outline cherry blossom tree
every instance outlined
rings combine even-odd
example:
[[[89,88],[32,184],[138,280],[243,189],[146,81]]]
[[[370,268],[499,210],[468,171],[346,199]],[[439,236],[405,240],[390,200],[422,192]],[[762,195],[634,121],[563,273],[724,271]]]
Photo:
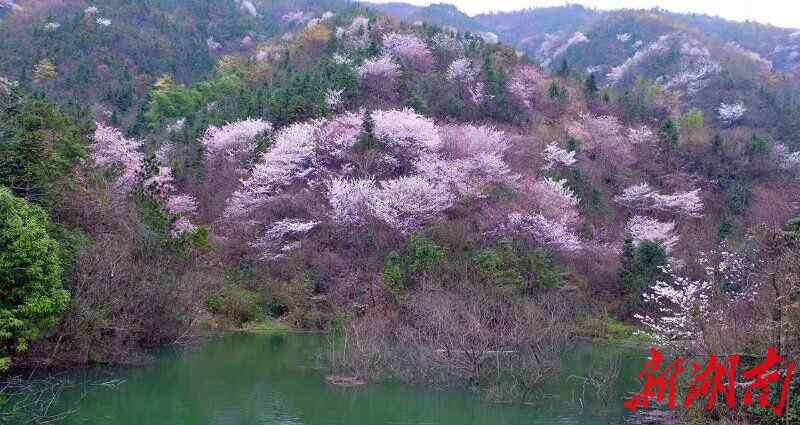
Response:
[[[200,141],[205,151],[207,159],[212,158],[225,158],[231,160],[241,160],[242,156],[250,155],[256,147],[255,142],[257,137],[272,130],[272,125],[268,122],[258,119],[248,119],[246,120],[227,124],[221,127],[209,126],[205,131]]]
[[[551,142],[544,150],[544,158],[546,162],[544,169],[547,170],[557,166],[569,167],[573,165],[578,161],[575,158],[576,151],[568,151],[560,148],[555,142]]]
[[[304,221],[296,219],[284,219],[271,224],[265,231],[251,246],[260,251],[260,257],[265,260],[273,260],[285,257],[288,252],[298,249],[301,246],[299,241],[289,241],[289,239],[305,235],[316,227],[320,223],[316,221]]]
[[[117,129],[98,122],[93,137],[93,143],[90,149],[92,159],[97,166],[108,169],[119,171],[119,175],[113,188],[123,193],[129,193],[136,185],[142,176],[144,165],[144,155],[139,151],[142,146],[142,142],[127,138]]]
[[[530,65],[522,65],[517,68],[509,79],[506,86],[506,90],[512,100],[525,109],[530,110],[534,108],[539,85],[545,78],[544,74],[537,67]]]
[[[628,138],[632,144],[642,146],[652,143],[655,139],[653,132],[646,126],[635,128],[628,128]]]
[[[642,241],[649,241],[661,243],[667,251],[671,251],[674,246],[678,241],[678,236],[674,233],[675,229],[675,222],[661,222],[652,218],[636,215],[629,220],[626,226],[626,229],[634,243],[637,247]]]
[[[374,204],[374,212],[375,216],[386,223],[391,227],[405,234],[410,233],[433,221],[436,217],[451,206],[453,201],[451,195],[447,189],[431,182],[419,176],[407,176],[381,182],[382,188],[378,191]]]
[[[388,96],[393,92],[395,85],[395,81],[400,75],[400,66],[392,60],[391,56],[386,55],[367,59],[356,69],[361,79],[363,84],[381,96]]]
[[[444,153],[458,158],[463,158],[475,155],[481,153],[495,153],[502,156],[506,152],[510,145],[508,139],[503,131],[499,130],[492,126],[456,125],[447,125],[439,128],[440,137],[442,141],[441,146]]]
[[[534,200],[538,206],[540,214],[550,219],[556,220],[569,226],[577,226],[580,222],[580,217],[578,209],[579,201],[577,197],[571,189],[567,187],[565,180],[558,180],[546,178],[533,184],[531,190]]]
[[[513,188],[517,186],[519,176],[514,174],[499,154],[492,152],[480,152],[467,158],[453,159],[443,159],[436,155],[432,154],[423,155],[414,165],[419,175],[439,186],[448,188],[452,193],[464,198],[485,198],[485,188],[493,186],[502,185]]]
[[[373,111],[371,115],[374,123],[374,136],[383,143],[386,151],[395,158],[401,161],[405,159],[414,159],[426,152],[436,152],[441,146],[441,139],[434,121],[416,113],[411,107],[401,110]]]
[[[568,126],[567,130],[570,135],[582,141],[584,150],[595,155],[602,155],[608,163],[613,164],[629,165],[635,162],[636,158],[632,143],[628,141],[618,120],[610,116],[592,116],[588,114],[582,114],[580,122],[574,123]]]
[[[662,271],[672,279],[656,281],[642,296],[645,305],[650,306],[659,314],[635,314],[634,317],[639,320],[646,329],[648,334],[660,345],[685,348],[692,343],[701,334],[700,330],[703,322],[707,317],[710,297],[711,284],[703,279],[695,280],[675,275],[671,266],[667,264]]]
[[[721,121],[729,125],[731,125],[741,120],[747,110],[747,109],[742,102],[731,104],[721,103],[718,109],[718,114]]]
[[[332,210],[332,216],[335,222],[348,225],[363,224],[366,216],[370,213],[376,200],[377,190],[374,180],[370,179],[359,179],[361,180],[350,179],[334,178],[327,183],[328,195],[328,200]]]
[[[453,61],[448,67],[447,76],[448,80],[458,85],[459,89],[468,96],[462,94],[462,98],[466,98],[476,104],[480,103],[483,98],[483,83],[478,80],[479,70],[469,58],[461,58]]]
[[[668,265],[663,268],[665,279],[656,281],[643,296],[648,313],[635,315],[658,344],[684,349],[696,344],[705,345],[709,322],[720,325],[725,333],[728,324],[737,322],[735,316],[740,310],[736,306],[747,306],[747,311],[752,311],[760,283],[756,273],[757,264],[744,253],[732,249],[723,241],[718,247],[709,251],[698,251],[694,263],[701,271],[701,276],[697,279],[677,274],[673,266]]]
[[[561,250],[569,252],[573,252],[581,250],[583,245],[579,237],[564,223],[558,220],[548,218],[538,213],[529,214],[515,213],[509,214],[509,222],[511,226],[519,229],[531,235],[533,239],[542,244]]]
[[[383,36],[383,45],[386,52],[390,54],[402,62],[422,71],[429,70],[433,64],[433,57],[425,42],[414,34],[393,32]]]
[[[675,193],[671,195],[664,195],[655,190],[646,183],[642,183],[627,188],[620,194],[615,197],[615,201],[627,207],[642,210],[649,210],[662,211],[692,217],[701,217],[703,210],[703,202],[699,195],[700,189],[696,189],[691,191]]]
[[[169,197],[166,202],[167,209],[171,214],[178,215],[192,215],[197,212],[198,206],[196,199],[192,196],[187,194],[177,194]]]
[[[328,89],[326,93],[326,103],[330,109],[334,109],[338,107],[342,102],[342,95],[344,91],[343,89]]]
[[[317,128],[317,123],[296,123],[278,132],[271,148],[262,155],[249,177],[242,181],[242,187],[234,193],[228,201],[224,215],[230,220],[248,215],[265,204],[285,187],[289,185],[296,179],[305,177],[313,171],[311,164],[314,151]]]
[[[188,233],[191,233],[197,230],[197,226],[192,223],[188,218],[182,216],[177,219],[173,225],[173,228],[171,232],[171,235],[176,238]]]
[[[319,127],[318,135],[319,137],[319,143],[317,156],[320,161],[325,160],[330,167],[330,162],[336,159],[340,160],[346,158],[352,148],[357,143],[358,138],[362,131],[364,116],[364,111],[359,111],[355,112],[347,112],[333,117],[323,122]]]

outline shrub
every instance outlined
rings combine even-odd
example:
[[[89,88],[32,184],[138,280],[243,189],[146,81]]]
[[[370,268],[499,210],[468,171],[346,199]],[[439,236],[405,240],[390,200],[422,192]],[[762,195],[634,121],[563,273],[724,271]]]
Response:
[[[236,287],[227,287],[209,297],[206,301],[206,305],[211,313],[223,316],[237,324],[241,324],[252,321],[260,317],[261,311],[259,307],[260,300],[260,296],[255,292]]]
[[[59,244],[48,234],[49,218],[43,210],[15,196],[6,188],[0,186],[0,291],[3,295],[0,305],[0,372],[10,366],[10,358],[16,353],[27,350],[28,342],[38,336],[42,331],[55,325],[69,300],[69,294],[62,287],[62,268],[59,256]]]

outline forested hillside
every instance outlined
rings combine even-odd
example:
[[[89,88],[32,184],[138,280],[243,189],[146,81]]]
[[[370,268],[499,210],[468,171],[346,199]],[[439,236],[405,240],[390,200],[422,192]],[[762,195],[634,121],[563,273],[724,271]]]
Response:
[[[439,19],[433,26],[407,10],[410,24],[357,5],[328,1],[169,0],[133,2],[19,1],[3,4],[0,75],[0,265],[0,284],[9,296],[0,303],[0,369],[139,363],[152,347],[179,342],[209,331],[277,326],[326,331],[333,337],[328,366],[351,376],[473,388],[495,401],[528,401],[579,338],[657,344],[690,355],[755,353],[742,361],[753,365],[770,345],[795,360],[800,352],[800,221],[800,88],[785,49],[772,64],[755,52],[779,51],[796,38],[757,25],[751,37],[739,26],[717,20],[643,11],[599,12],[573,7],[523,11],[517,21],[484,15],[467,33],[436,25],[474,25]],[[770,409],[753,408],[732,412],[690,412],[675,420],[690,424],[730,420],[782,424]],[[486,358],[485,352],[514,352],[502,368]],[[488,29],[522,45],[530,56],[480,31]],[[787,403],[786,416],[800,414],[796,389]],[[523,31],[525,22],[539,20],[538,35]],[[553,35],[567,21],[576,29]],[[439,6],[459,21],[469,18]]]

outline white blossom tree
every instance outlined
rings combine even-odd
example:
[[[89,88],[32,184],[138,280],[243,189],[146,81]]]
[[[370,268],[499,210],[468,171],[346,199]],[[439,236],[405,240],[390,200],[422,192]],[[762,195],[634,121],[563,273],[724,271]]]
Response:
[[[117,129],[98,122],[93,137],[93,143],[90,148],[91,157],[95,164],[101,168],[110,169],[117,172],[118,176],[114,186],[115,191],[125,194],[130,192],[140,180],[144,171],[144,155],[140,150],[142,146],[142,142],[127,138]]]
[[[259,251],[262,259],[269,260],[273,260],[285,257],[287,253],[300,248],[301,244],[298,240],[293,241],[289,240],[306,234],[312,230],[320,223],[316,221],[306,221],[295,219],[284,219],[271,224],[257,240],[250,245]]]
[[[316,123],[297,123],[283,129],[276,134],[272,147],[264,153],[256,164],[249,177],[242,181],[242,187],[234,193],[228,201],[225,213],[226,218],[233,219],[248,215],[265,204],[285,187],[289,185],[296,179],[303,178],[313,171],[311,164],[315,146],[315,140],[317,129]]]
[[[205,131],[200,141],[205,151],[207,159],[211,159],[222,158],[230,160],[241,160],[243,156],[251,155],[255,148],[255,141],[257,137],[272,130],[272,125],[268,122],[258,119],[247,119],[247,120],[229,123],[221,127],[209,126]]]
[[[444,211],[451,207],[453,200],[449,191],[445,188],[435,184],[419,176],[407,176],[381,182],[382,187],[378,192],[374,204],[374,212],[377,217],[393,228],[405,234],[410,233],[428,224]]]
[[[678,241],[678,237],[675,233],[675,222],[661,222],[655,219],[648,217],[636,215],[629,220],[626,226],[626,230],[629,234],[634,244],[638,246],[642,241],[648,241],[661,243],[667,251],[671,251],[674,246]]]
[[[433,57],[425,42],[414,34],[393,32],[383,36],[383,46],[387,53],[393,56],[402,62],[411,66],[419,70],[426,71],[432,67],[433,63]]]
[[[363,224],[366,217],[374,207],[377,196],[377,190],[374,180],[370,179],[352,179],[334,178],[327,183],[328,197],[328,201],[332,209],[332,217],[336,223],[350,225]]]
[[[703,212],[704,207],[703,202],[699,195],[700,189],[683,192],[678,192],[671,195],[661,194],[646,183],[642,183],[627,188],[620,194],[614,198],[616,202],[627,207],[640,210],[651,210],[667,212],[692,217],[701,217]]]
[[[547,170],[557,166],[568,167],[574,165],[577,161],[575,158],[576,151],[568,151],[559,147],[555,142],[552,142],[547,145],[543,152],[545,161],[546,161],[544,169]]]
[[[742,102],[731,104],[721,103],[718,109],[718,114],[721,121],[729,125],[731,125],[737,122],[742,119],[747,110],[747,109]]]

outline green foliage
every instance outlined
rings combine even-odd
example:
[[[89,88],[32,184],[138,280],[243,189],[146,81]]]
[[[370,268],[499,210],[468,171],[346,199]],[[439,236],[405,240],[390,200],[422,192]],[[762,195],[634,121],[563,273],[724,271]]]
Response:
[[[395,251],[391,251],[386,256],[384,260],[384,269],[382,275],[382,281],[398,303],[401,300],[406,288],[406,273],[403,258]]]
[[[31,99],[23,102],[10,109],[0,111],[0,184],[9,188],[16,194],[30,200],[34,200],[42,205],[51,205],[56,183],[70,174],[74,166],[86,156],[86,138],[89,128],[75,124],[70,118],[59,112],[55,106],[42,99]]]
[[[565,282],[567,273],[555,263],[549,253],[541,248],[526,252],[516,248],[510,243],[502,243],[497,248],[480,250],[473,258],[473,266],[480,281],[486,284],[513,288],[524,294],[530,295],[536,292],[561,287]]]
[[[377,148],[379,147],[379,143],[374,134],[374,120],[371,111],[365,111],[364,118],[362,126],[362,130],[359,136],[356,148],[358,150],[364,151]]]
[[[559,101],[565,101],[567,98],[567,91],[566,87],[560,85],[555,80],[551,82],[548,88],[548,94],[551,99]]]
[[[222,316],[230,320],[239,325],[251,321],[258,320],[261,316],[261,310],[259,306],[261,299],[260,295],[256,292],[234,286],[224,288],[206,299],[206,305],[211,313]]]
[[[406,259],[409,269],[412,273],[433,271],[435,267],[439,265],[445,257],[446,253],[445,249],[434,242],[427,239],[417,234],[412,234],[409,241],[407,259]]]
[[[769,140],[764,137],[760,137],[755,134],[753,134],[749,142],[747,149],[749,156],[759,156],[764,157],[768,155],[771,151],[771,144]]]
[[[679,137],[678,129],[674,121],[670,119],[667,119],[660,128],[658,132],[659,140],[663,148],[669,151],[674,151],[678,147],[679,141]]]
[[[693,108],[681,117],[679,124],[681,128],[692,129],[699,129],[705,127],[705,120],[703,111],[697,108]]]
[[[584,92],[588,98],[592,99],[596,97],[599,91],[595,76],[594,74],[590,74],[586,80],[584,84]]]
[[[660,243],[648,241],[643,241],[636,247],[631,239],[625,239],[618,276],[619,288],[625,296],[625,303],[622,311],[623,315],[629,315],[640,306],[642,293],[649,285],[663,275],[661,268],[667,263],[666,251]]]
[[[25,351],[30,341],[39,336],[42,331],[56,325],[69,300],[69,294],[62,287],[62,268],[58,243],[47,233],[51,222],[43,210],[15,196],[6,188],[0,186],[0,291],[3,295],[0,305],[0,367],[8,367],[10,358],[16,353]]]
[[[569,76],[570,72],[569,62],[565,59],[563,59],[556,73],[556,75],[560,76],[565,78],[565,77]]]

